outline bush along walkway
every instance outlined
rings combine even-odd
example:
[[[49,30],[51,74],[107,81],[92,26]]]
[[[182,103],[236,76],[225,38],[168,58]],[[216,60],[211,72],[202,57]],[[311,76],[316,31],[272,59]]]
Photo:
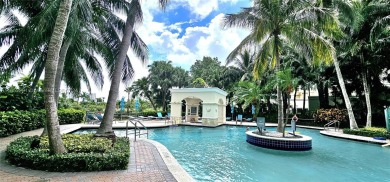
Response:
[[[149,181],[153,182],[162,181],[177,181],[167,167],[156,147],[148,141],[140,140],[136,142],[130,142],[130,158],[127,170],[106,171],[98,172],[78,172],[68,173],[50,172],[26,169],[9,165],[5,160],[5,149],[9,143],[22,136],[27,136],[40,135],[43,129],[41,129],[31,131],[18,134],[3,138],[0,138],[0,181],[68,181],[126,181],[145,182]],[[77,125],[61,125],[61,131],[70,130],[75,127],[80,127]]]

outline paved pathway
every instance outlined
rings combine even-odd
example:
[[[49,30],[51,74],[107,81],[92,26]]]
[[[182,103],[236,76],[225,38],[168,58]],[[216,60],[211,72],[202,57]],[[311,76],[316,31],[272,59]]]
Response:
[[[10,181],[14,182],[21,181],[32,181],[36,182],[41,181],[83,181],[109,181],[107,182],[116,181],[124,181],[145,182],[149,181],[153,182],[164,181],[177,181],[169,170],[168,168],[156,147],[152,143],[145,140],[140,140],[130,143],[131,153],[129,164],[127,170],[126,170],[95,172],[82,172],[68,173],[48,172],[26,169],[9,165],[4,159],[6,146],[12,141],[21,136],[39,135],[42,131],[42,129],[26,132],[14,135],[4,138],[0,138],[0,181]],[[73,128],[78,125],[63,125],[61,128],[61,132],[65,132]]]

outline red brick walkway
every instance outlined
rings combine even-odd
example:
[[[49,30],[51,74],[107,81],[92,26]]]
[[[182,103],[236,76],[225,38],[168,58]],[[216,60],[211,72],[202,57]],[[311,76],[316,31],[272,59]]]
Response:
[[[0,138],[0,181],[14,182],[21,181],[32,181],[36,182],[41,181],[64,181],[68,182],[72,181],[93,182],[99,181],[106,182],[121,181],[144,182],[176,181],[164,162],[157,149],[154,145],[146,141],[140,140],[135,142],[131,142],[130,147],[131,153],[127,171],[126,170],[95,172],[83,172],[67,173],[49,172],[25,169],[20,167],[15,167],[8,164],[4,159],[5,155],[4,151],[9,143],[20,136],[28,136],[40,134],[41,130],[36,130],[19,134],[4,138]],[[63,130],[63,126],[61,126],[61,130]]]

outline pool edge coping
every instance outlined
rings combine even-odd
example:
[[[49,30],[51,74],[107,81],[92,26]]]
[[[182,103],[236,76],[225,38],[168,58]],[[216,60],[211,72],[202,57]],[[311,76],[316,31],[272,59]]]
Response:
[[[156,147],[162,158],[164,162],[168,168],[171,173],[177,181],[182,182],[195,182],[195,181],[182,166],[178,163],[176,159],[164,145],[154,140],[141,138],[141,139],[138,140],[142,140],[148,142],[152,144]]]

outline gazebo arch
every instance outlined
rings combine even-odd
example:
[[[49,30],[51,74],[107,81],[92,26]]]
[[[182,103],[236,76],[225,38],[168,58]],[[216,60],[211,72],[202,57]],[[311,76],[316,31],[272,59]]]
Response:
[[[171,89],[171,117],[177,122],[181,122],[181,112],[182,100],[186,100],[185,118],[185,122],[198,121],[198,117],[199,103],[202,102],[202,124],[204,125],[215,126],[219,124],[225,123],[226,119],[226,99],[227,93],[219,88],[182,88],[180,89]]]

